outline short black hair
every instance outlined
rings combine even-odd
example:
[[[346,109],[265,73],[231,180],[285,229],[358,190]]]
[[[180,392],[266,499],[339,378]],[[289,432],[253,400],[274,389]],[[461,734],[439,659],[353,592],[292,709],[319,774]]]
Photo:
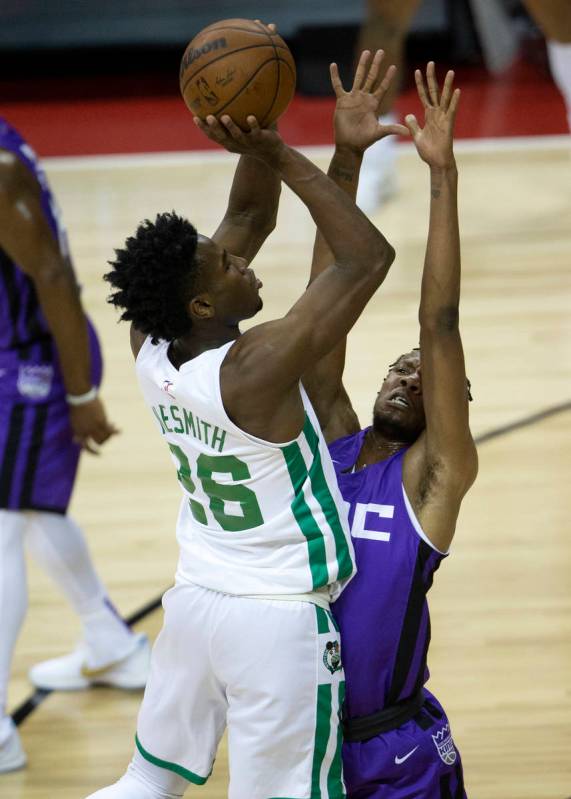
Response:
[[[115,250],[116,259],[108,263],[113,269],[103,276],[115,290],[108,298],[108,302],[124,310],[120,318],[125,321],[131,321],[138,330],[152,337],[153,343],[160,339],[171,341],[188,332],[192,324],[187,309],[187,305],[196,287],[199,274],[199,265],[196,257],[197,231],[189,221],[179,216],[174,212],[157,214],[155,221],[145,220],[140,224],[134,235],[127,239],[123,248]]]
[[[393,368],[401,359],[413,353],[419,353],[420,356],[420,347],[416,347],[409,351],[409,352],[401,354],[394,362],[389,365],[389,370]]]

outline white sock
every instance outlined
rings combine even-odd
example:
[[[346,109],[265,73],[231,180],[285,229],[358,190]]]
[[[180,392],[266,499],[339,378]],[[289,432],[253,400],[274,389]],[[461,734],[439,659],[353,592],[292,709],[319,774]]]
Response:
[[[189,784],[186,780],[167,770],[153,765],[144,760],[140,754],[136,752],[126,774],[115,784],[90,795],[87,799],[181,799]]]
[[[568,123],[571,132],[571,43],[562,43],[549,40],[547,46],[551,70],[555,82],[564,99],[566,107]]]
[[[23,512],[3,510],[0,511],[0,745],[6,740],[13,730],[11,719],[7,714],[7,690],[15,644],[24,620],[27,608],[27,584],[23,540],[27,520]]]
[[[66,596],[79,616],[83,627],[83,636],[86,647],[87,664],[91,668],[99,668],[124,657],[133,650],[134,640],[132,632],[121,618],[108,598],[104,587],[95,571],[84,536],[80,528],[70,517],[48,512],[29,512],[30,523],[27,529],[27,544],[32,554],[39,564],[54,581]]]

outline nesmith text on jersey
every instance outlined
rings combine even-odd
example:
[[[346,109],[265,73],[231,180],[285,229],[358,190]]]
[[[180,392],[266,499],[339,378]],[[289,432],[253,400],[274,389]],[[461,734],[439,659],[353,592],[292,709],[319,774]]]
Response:
[[[161,404],[152,407],[153,412],[158,421],[163,434],[172,433],[190,435],[219,452],[223,452],[226,435],[226,431],[200,418],[189,410],[171,404],[167,406]]]

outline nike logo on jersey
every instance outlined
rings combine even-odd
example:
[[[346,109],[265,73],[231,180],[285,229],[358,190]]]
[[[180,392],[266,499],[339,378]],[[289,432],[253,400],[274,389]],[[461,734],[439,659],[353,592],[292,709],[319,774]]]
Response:
[[[403,757],[395,756],[394,761],[395,765],[399,765],[406,761],[409,757],[411,757],[414,752],[419,748],[419,744],[416,747],[411,750],[406,754]]]

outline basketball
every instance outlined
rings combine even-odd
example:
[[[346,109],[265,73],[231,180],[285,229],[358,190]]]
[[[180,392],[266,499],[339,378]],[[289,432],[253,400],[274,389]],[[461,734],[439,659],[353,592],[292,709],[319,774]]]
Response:
[[[268,30],[261,22],[245,19],[229,19],[214,23],[197,34],[188,45],[182,58],[180,70],[180,88],[185,103],[193,115],[203,119],[210,115],[218,117],[227,113],[242,129],[247,129],[246,117],[255,115],[261,127],[266,127],[283,114],[294,94],[296,79],[295,63],[287,45],[279,35]]]

